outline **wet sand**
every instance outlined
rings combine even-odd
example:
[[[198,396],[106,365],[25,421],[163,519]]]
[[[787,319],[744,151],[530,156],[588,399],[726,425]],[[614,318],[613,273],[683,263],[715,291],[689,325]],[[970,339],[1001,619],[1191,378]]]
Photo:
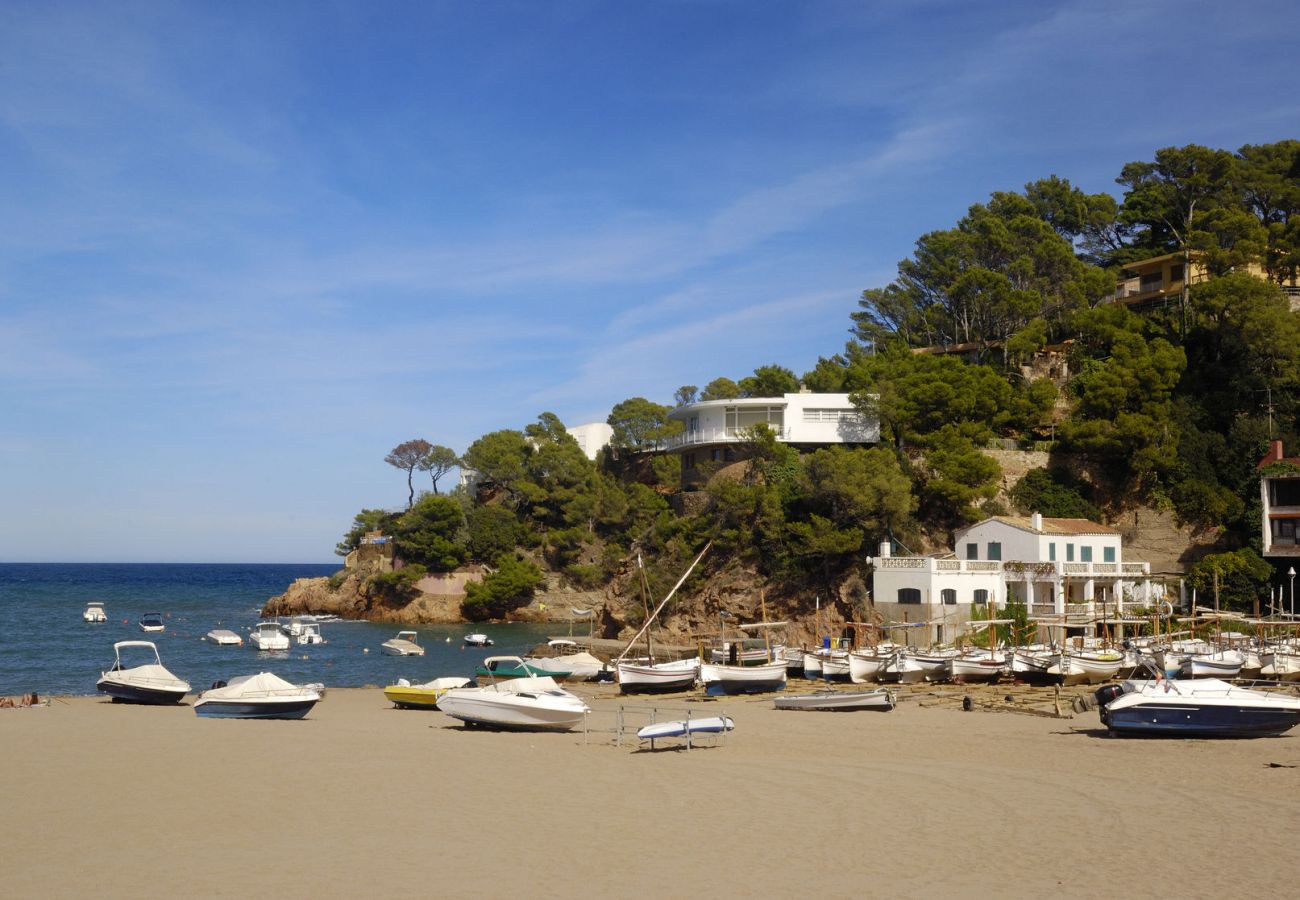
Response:
[[[45,708],[0,710],[0,757],[5,761],[4,810],[0,825],[4,896],[368,896],[399,892],[454,897],[697,896],[1096,896],[1103,893],[1290,896],[1300,874],[1287,845],[1300,823],[1299,736],[1239,741],[1140,741],[1107,738],[1094,711],[1062,719],[917,702],[926,694],[908,696],[893,713],[776,712],[769,698],[622,700],[610,688],[577,687],[593,699],[593,727],[612,728],[619,705],[637,709],[628,724],[642,724],[647,707],[734,717],[737,729],[722,742],[692,750],[638,751],[635,739],[617,748],[610,733],[529,734],[468,730],[439,712],[393,710],[378,689],[333,690],[305,722],[198,720],[191,709],[115,705],[98,698],[55,699]]]

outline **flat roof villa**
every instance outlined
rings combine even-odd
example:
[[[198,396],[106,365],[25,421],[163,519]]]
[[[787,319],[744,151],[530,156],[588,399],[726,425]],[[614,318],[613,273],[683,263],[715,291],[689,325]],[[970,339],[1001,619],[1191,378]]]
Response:
[[[1264,557],[1287,557],[1300,558],[1300,538],[1297,533],[1300,529],[1300,457],[1283,457],[1283,441],[1273,440],[1268,451],[1258,464],[1262,505],[1261,521],[1262,553]]]
[[[1030,517],[995,516],[955,532],[955,551],[941,556],[893,556],[888,542],[881,545],[881,555],[873,559],[873,597],[876,608],[890,621],[935,622],[937,641],[951,641],[976,610],[1002,609],[1012,602],[1026,603],[1031,618],[1063,625],[1078,632],[1090,632],[1103,612],[1118,619],[1129,609],[1149,606],[1163,599],[1163,586],[1150,580],[1149,563],[1124,560],[1121,534],[1111,527],[1083,519],[1046,518],[1036,513]]]
[[[808,450],[835,444],[871,444],[879,441],[879,425],[875,419],[860,412],[853,404],[848,393],[816,393],[803,390],[774,397],[755,397],[700,401],[681,406],[669,412],[669,418],[682,423],[683,430],[667,440],[665,449],[682,457],[683,483],[689,482],[700,463],[710,461],[727,463],[738,460],[737,445],[744,443],[746,430],[762,423],[774,432],[778,441]]]

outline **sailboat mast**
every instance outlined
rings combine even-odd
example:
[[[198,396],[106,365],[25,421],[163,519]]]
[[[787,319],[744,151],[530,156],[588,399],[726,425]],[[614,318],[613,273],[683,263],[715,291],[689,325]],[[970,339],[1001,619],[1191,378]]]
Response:
[[[655,609],[641,628],[633,637],[626,647],[614,661],[614,663],[622,662],[629,652],[645,631],[649,629],[654,619],[662,610],[704,557],[713,544],[710,540],[664,599]]]

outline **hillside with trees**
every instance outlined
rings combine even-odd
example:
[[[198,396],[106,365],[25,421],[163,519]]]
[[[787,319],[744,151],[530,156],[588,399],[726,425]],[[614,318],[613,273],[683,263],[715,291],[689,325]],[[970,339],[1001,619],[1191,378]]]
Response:
[[[637,623],[642,613],[634,575],[641,558],[654,596],[662,597],[706,541],[714,549],[683,590],[668,618],[682,632],[764,588],[772,617],[807,617],[817,598],[845,619],[867,614],[866,563],[882,540],[918,552],[950,546],[952,530],[994,514],[1031,512],[1114,521],[1136,507],[1164,511],[1203,540],[1199,558],[1184,558],[1193,586],[1219,580],[1226,602],[1247,606],[1274,573],[1259,555],[1259,488],[1255,466],[1271,437],[1297,446],[1300,320],[1292,309],[1300,264],[1300,141],[1287,141],[1226,151],[1194,146],[1158,150],[1153,160],[1128,163],[1115,178],[1123,197],[1087,193],[1054,175],[973,205],[952,228],[922,235],[890,284],[867,287],[846,314],[853,338],[800,375],[776,362],[679,389],[665,404],[634,396],[612,407],[613,441],[591,461],[553,413],[479,438],[460,455],[421,439],[406,441],[384,458],[407,478],[408,509],[394,512],[362,510],[338,547],[342,556],[375,529],[392,536],[401,564],[441,573],[474,562],[490,572],[463,603],[467,619],[505,618],[530,603],[539,588],[600,591],[607,599],[602,628],[611,637]],[[772,396],[800,389],[850,393],[859,408],[878,418],[882,436],[876,446],[833,446],[802,455],[761,426],[748,430],[735,462],[706,463],[702,490],[683,492],[678,458],[662,449],[681,424],[667,417],[673,407],[701,400]],[[1176,295],[1151,303],[1115,302],[1125,263],[1167,255],[1201,276]],[[1046,462],[1010,486],[993,452],[998,446],[1036,449]],[[475,472],[474,489],[438,494],[437,480],[457,464]],[[373,589],[408,598],[415,582],[389,575]],[[416,494],[415,472],[432,476],[432,491]]]

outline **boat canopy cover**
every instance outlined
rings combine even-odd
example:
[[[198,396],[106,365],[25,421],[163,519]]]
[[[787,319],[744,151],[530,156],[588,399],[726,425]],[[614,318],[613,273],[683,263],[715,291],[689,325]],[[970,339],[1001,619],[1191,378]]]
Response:
[[[232,679],[226,686],[208,690],[203,693],[203,699],[236,700],[260,697],[292,695],[302,694],[313,689],[291,683],[270,672],[263,672],[255,674],[240,676]]]

